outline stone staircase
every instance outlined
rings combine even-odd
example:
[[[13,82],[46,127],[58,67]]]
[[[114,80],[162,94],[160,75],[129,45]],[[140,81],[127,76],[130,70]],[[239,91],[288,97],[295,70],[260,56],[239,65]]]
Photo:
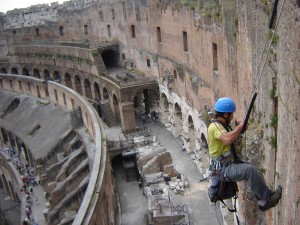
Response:
[[[118,126],[118,124],[111,108],[109,102],[104,102],[106,103],[102,103],[103,114],[103,118],[107,125],[110,127]]]

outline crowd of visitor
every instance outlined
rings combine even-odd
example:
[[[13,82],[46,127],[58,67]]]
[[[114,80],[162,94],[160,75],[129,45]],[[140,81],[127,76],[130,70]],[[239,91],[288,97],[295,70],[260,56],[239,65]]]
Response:
[[[23,215],[21,215],[22,221],[21,225],[38,225],[37,221],[36,223],[34,219],[34,218],[32,214],[32,208],[33,204],[39,204],[38,199],[34,192],[33,187],[37,185],[40,183],[37,179],[34,174],[34,169],[30,167],[30,166],[26,159],[24,159],[23,155],[22,155],[20,150],[15,148],[14,146],[10,146],[6,144],[1,143],[1,151],[5,152],[7,156],[9,156],[12,160],[15,167],[19,174],[22,181],[22,185],[20,188],[20,192],[22,193],[25,200],[25,209]]]

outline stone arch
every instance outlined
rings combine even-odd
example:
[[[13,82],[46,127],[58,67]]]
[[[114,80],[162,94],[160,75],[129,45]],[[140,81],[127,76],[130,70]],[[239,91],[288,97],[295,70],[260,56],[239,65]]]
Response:
[[[114,113],[117,123],[120,123],[121,122],[120,111],[119,102],[117,97],[114,93],[113,95],[113,105]]]
[[[6,68],[5,67],[1,67],[0,72],[1,73],[7,74],[8,73]]]
[[[110,99],[109,98],[109,94],[106,88],[104,86],[103,88],[103,96],[104,100]]]
[[[38,69],[34,68],[33,71],[33,77],[41,79],[39,78],[41,78],[40,73]]]
[[[152,87],[149,87],[145,88],[142,87],[134,89],[130,98],[131,100],[134,104],[135,109],[139,108],[139,109],[143,111],[143,114],[147,115],[152,112],[158,110],[158,106],[157,104],[159,101],[159,96],[158,89],[156,89]]]
[[[119,55],[116,51],[109,49],[105,51],[101,54],[105,67],[107,68],[118,67],[119,61]]]
[[[59,72],[58,71],[54,71],[53,76],[53,80],[56,82],[60,82],[61,81],[61,77]]]
[[[51,80],[50,74],[48,70],[46,68],[43,73],[44,75],[44,80],[49,81],[47,80]]]
[[[71,77],[69,73],[65,73],[64,80],[64,82],[67,87],[72,89],[72,82]]]
[[[101,101],[101,97],[100,88],[97,82],[95,82],[94,85],[94,96],[100,100],[98,101]]]
[[[188,140],[186,141],[188,141],[189,151],[193,151],[195,149],[196,145],[196,138],[195,134],[196,135],[194,123],[193,119],[191,115],[189,115],[188,118],[188,132],[187,136]]]
[[[208,148],[208,145],[207,140],[204,134],[202,132],[201,135],[201,139],[200,137],[201,145],[200,144],[201,148]]]
[[[19,74],[18,69],[15,67],[14,66],[11,70],[11,74]],[[28,74],[28,76],[29,76],[29,75]]]
[[[96,110],[100,118],[101,117],[102,119],[103,115],[103,108],[101,103],[101,99],[96,96],[94,99],[93,106]]]
[[[181,135],[182,131],[182,123],[183,125],[182,116],[182,112],[181,108],[178,103],[175,103],[174,110],[174,117],[173,124],[174,132],[173,132],[175,137],[177,137]]]
[[[167,97],[165,93],[161,93],[160,104],[161,113],[160,111],[161,117],[161,122],[164,124],[168,123],[168,119],[170,114],[169,109],[169,102]]]
[[[27,68],[23,68],[22,71],[22,75],[29,76],[30,76],[29,71]]]
[[[133,90],[130,97],[130,101],[132,101],[133,103],[134,99],[138,93],[143,91],[145,89],[149,90],[152,93],[154,93],[156,98],[159,99],[158,96],[159,98],[159,89],[155,88],[151,86],[146,88],[140,87]]]
[[[84,80],[84,82],[85,96],[90,99],[94,98],[92,96],[92,92],[90,82],[86,77]]]
[[[75,75],[75,91],[80,94],[82,94],[82,92],[81,81],[79,76]]]

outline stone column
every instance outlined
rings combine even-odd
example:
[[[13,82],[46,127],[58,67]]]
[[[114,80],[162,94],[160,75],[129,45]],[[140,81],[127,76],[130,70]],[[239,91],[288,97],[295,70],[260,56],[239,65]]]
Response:
[[[135,119],[134,106],[133,102],[125,102],[121,104],[121,119],[122,127],[123,131],[131,130],[136,128],[136,123]]]

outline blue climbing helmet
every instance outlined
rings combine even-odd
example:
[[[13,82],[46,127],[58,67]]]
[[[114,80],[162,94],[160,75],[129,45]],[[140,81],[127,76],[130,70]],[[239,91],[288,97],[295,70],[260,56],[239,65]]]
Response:
[[[214,108],[217,112],[226,113],[232,113],[236,111],[236,106],[234,101],[230,98],[225,97],[223,98],[218,99],[216,103]]]

